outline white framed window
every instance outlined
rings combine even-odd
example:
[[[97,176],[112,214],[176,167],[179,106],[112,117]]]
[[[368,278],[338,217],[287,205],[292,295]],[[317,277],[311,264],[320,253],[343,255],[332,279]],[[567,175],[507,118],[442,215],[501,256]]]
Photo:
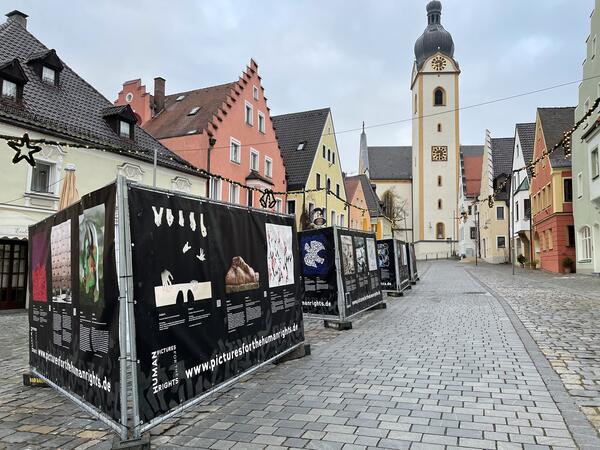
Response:
[[[327,152],[327,161],[330,161],[331,159],[331,149],[328,149]]]
[[[265,157],[265,176],[272,178],[272,160],[269,156]]]
[[[231,203],[238,204],[239,202],[239,196],[240,188],[239,186],[234,184],[230,184],[229,195],[229,202]]]
[[[497,247],[498,249],[502,249],[506,248],[506,237],[504,236],[497,236]]]
[[[259,172],[259,152],[251,147],[250,152],[250,170]]]
[[[32,192],[43,193],[53,193],[54,190],[51,190],[52,181],[54,170],[55,165],[51,163],[42,161],[36,160],[36,166],[31,169],[31,184],[30,189]]]
[[[316,189],[321,189],[321,175],[318,173],[316,173]]]
[[[594,179],[600,176],[600,163],[598,151],[597,147],[591,151],[591,178]]]
[[[339,225],[341,226],[345,226],[345,216],[344,214],[340,214],[339,221]]]
[[[56,74],[55,70],[49,67],[45,66],[43,66],[42,71],[42,81],[46,82],[46,83],[54,85],[56,80]]]
[[[221,200],[221,180],[217,178],[211,178],[210,180],[209,195],[211,199],[216,200]]]
[[[247,101],[245,103],[245,123],[252,126],[253,124],[253,108],[252,104]]]
[[[277,198],[276,200],[275,211],[279,213],[283,212],[282,211],[282,205],[283,203],[281,199]]]
[[[17,96],[17,84],[8,80],[4,79],[3,81],[2,79],[2,97],[7,98],[14,100],[16,100]]]
[[[235,163],[240,164],[241,159],[241,143],[237,140],[233,138],[230,138],[230,160]]]
[[[259,110],[258,115],[258,128],[259,132],[263,133],[264,135],[265,131],[265,115],[261,112]]]
[[[337,221],[337,215],[336,211],[332,210],[331,213],[331,220],[330,225],[335,225],[337,224],[336,219]]]
[[[504,211],[504,207],[502,206],[497,206],[496,211],[496,216],[497,220],[504,220],[505,216]]]
[[[336,153],[332,152],[332,164],[335,164],[336,158],[335,154]]]
[[[577,176],[577,196],[578,198],[582,198],[583,194],[583,187],[582,172],[579,172]]]
[[[315,209],[315,207],[314,203],[310,202],[308,204],[308,213],[309,219],[311,218],[313,210]]]
[[[254,100],[259,100],[259,89],[255,86],[253,86],[253,96]]]
[[[579,233],[580,243],[580,256],[581,254],[580,260],[588,261],[592,259],[593,250],[592,243],[592,237],[591,230],[589,226],[585,226],[581,228]]]
[[[119,133],[121,137],[127,138],[131,138],[131,124],[125,121],[121,120],[119,123]]]
[[[290,214],[295,214],[296,208],[296,200],[287,200],[287,213]]]

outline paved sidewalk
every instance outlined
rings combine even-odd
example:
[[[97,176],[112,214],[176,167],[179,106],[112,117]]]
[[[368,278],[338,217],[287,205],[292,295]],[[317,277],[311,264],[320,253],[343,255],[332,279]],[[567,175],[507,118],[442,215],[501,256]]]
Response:
[[[561,379],[565,387],[592,423],[600,432],[600,278],[591,276],[573,275],[557,275],[539,271],[517,269],[516,275],[512,276],[511,267],[507,265],[494,266],[483,264],[478,267],[470,266],[469,270],[505,298],[522,322]]]
[[[429,449],[458,448],[521,449],[578,448],[553,397],[534,361],[535,355],[532,349],[528,352],[501,301],[489,293],[455,261],[433,262],[418,285],[404,297],[388,300],[388,309],[370,312],[348,332],[325,331],[317,321],[309,323],[308,335],[314,352],[311,356],[262,370],[206,404],[200,405],[154,430],[152,440],[154,448],[279,449],[284,448],[339,449],[389,448],[394,449]],[[0,355],[0,447],[13,448],[29,443],[31,448],[42,446],[67,448],[88,445],[92,448],[108,448],[106,429],[47,389],[27,389],[20,386],[20,373],[25,363],[25,320],[0,316],[3,346],[15,348],[14,355],[4,349]],[[598,448],[597,442],[589,441],[589,448]],[[3,325],[11,327],[7,337]],[[18,430],[24,425],[35,429]],[[84,432],[100,434],[85,437]]]

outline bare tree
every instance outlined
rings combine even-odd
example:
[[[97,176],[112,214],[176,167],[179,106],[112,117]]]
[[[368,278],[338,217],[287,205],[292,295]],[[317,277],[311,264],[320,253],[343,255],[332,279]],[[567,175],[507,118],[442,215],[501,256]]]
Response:
[[[389,188],[383,195],[382,198],[384,213],[392,222],[393,229],[406,228],[406,223],[409,213],[409,201],[406,199],[399,196],[396,192]]]

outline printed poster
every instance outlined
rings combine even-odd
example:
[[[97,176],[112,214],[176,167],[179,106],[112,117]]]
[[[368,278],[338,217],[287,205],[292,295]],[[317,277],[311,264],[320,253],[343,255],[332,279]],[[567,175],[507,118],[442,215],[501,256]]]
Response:
[[[293,232],[291,226],[281,225],[266,223],[267,256],[269,283],[270,288],[288,285],[294,283],[294,259],[292,251],[293,245]]]
[[[71,303],[72,297],[71,274],[71,218],[51,228],[51,246],[52,288],[52,302]]]
[[[83,211],[83,214],[79,216],[79,278],[80,302],[91,304],[103,304],[104,300],[103,263],[104,248],[105,206],[101,204]]]
[[[369,271],[375,271],[378,267],[377,263],[376,246],[374,238],[366,238],[366,243],[367,255]]]
[[[354,260],[354,251],[352,239],[352,236],[346,235],[341,235],[340,238],[341,246],[342,266],[342,270],[345,275],[351,275],[356,272]]]
[[[32,300],[36,302],[47,302],[48,298],[48,283],[47,285],[48,274],[46,269],[47,265],[49,247],[47,237],[47,233],[44,231],[39,231],[32,236],[31,240],[32,254],[31,258]]]

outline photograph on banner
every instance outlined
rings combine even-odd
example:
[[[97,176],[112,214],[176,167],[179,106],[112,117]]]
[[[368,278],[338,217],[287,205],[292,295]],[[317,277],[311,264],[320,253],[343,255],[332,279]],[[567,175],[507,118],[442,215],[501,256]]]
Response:
[[[46,268],[47,266],[49,246],[48,235],[46,231],[39,231],[32,236],[31,241],[31,268],[32,300],[35,302],[48,302],[48,273]]]
[[[354,254],[354,249],[352,240],[352,236],[346,235],[340,235],[341,246],[342,266],[342,270],[345,275],[353,275],[356,271],[355,267]]]
[[[51,243],[50,247],[51,251],[52,282],[52,302],[71,303],[72,299],[71,268],[71,218],[65,221],[52,227],[51,232]]]
[[[303,231],[298,234],[301,261],[304,296],[302,303],[303,311],[308,314],[331,316],[339,316],[338,297],[337,274],[335,263],[335,245],[332,228],[323,228],[316,230]]]
[[[367,255],[369,271],[374,271],[378,269],[377,260],[375,238],[366,238],[366,243]]]
[[[356,260],[356,267],[358,273],[362,273],[367,272],[367,257],[364,237],[360,236],[354,236],[353,238],[355,250]]]
[[[79,218],[79,299],[81,304],[102,304],[104,300],[103,283],[103,265],[104,243],[105,211],[105,206],[102,204],[89,209],[85,209]]]
[[[186,402],[303,341],[303,327],[300,299],[301,287],[295,281],[299,275],[299,265],[294,255],[298,253],[293,230],[293,219],[205,201],[131,186],[129,198],[134,294],[138,300],[135,307],[137,356],[139,360],[138,379],[141,418],[146,422],[159,417]]]
[[[396,290],[396,256],[394,250],[393,239],[387,239],[385,240],[381,240],[377,242],[378,256],[381,285],[381,287],[386,290]]]

